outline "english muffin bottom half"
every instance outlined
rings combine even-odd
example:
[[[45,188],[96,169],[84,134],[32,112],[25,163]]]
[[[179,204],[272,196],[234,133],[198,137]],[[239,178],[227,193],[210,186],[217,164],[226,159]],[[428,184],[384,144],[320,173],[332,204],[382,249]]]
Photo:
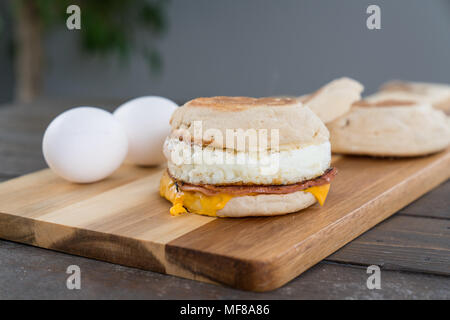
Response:
[[[450,143],[450,119],[442,111],[434,109],[430,104],[409,100],[364,100],[354,104],[350,112],[339,118],[327,124],[331,134],[332,152],[337,153],[389,157],[407,157],[428,155],[446,149]]]
[[[172,116],[170,123],[172,129],[164,144],[164,153],[167,159],[167,169],[161,178],[160,195],[173,203],[169,213],[176,215],[188,212],[211,216],[226,217],[271,216],[295,212],[310,206],[317,202],[323,205],[329,190],[330,184],[336,173],[336,169],[330,167],[331,159],[331,150],[328,130],[320,119],[297,99],[290,98],[212,97],[194,99],[177,109]]]

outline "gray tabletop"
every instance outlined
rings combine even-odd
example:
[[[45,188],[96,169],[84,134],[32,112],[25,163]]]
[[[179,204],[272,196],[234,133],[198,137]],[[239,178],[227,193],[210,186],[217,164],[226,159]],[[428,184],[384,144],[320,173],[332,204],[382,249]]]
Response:
[[[390,218],[367,232],[281,288],[267,293],[253,293],[126,267],[6,241],[0,240],[0,299],[412,299],[416,298],[431,299],[450,299],[450,181],[447,181],[431,192],[401,210]],[[39,101],[30,105],[10,105],[0,107],[0,182],[46,167],[41,151],[42,135],[51,119],[64,110],[77,105],[97,105],[111,110],[118,102],[100,103],[89,101],[71,101]],[[78,265],[81,270],[81,290],[70,290],[66,288],[67,268],[71,265]],[[367,289],[368,276],[367,267],[371,265],[378,265],[381,270],[381,289]]]

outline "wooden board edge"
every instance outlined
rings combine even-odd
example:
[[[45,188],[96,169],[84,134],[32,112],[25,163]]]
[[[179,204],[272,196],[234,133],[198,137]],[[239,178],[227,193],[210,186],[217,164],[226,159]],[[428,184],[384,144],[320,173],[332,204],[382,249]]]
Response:
[[[155,243],[96,231],[88,230],[51,223],[35,219],[17,216],[0,212],[0,239],[11,241],[63,253],[144,270],[176,276],[182,278],[210,283],[219,284],[209,279],[187,271],[169,263],[165,258],[164,244]],[[103,252],[97,251],[98,247]]]
[[[445,181],[450,177],[450,157],[444,157],[423,168],[407,179],[389,189],[384,191],[381,195],[310,237],[287,252],[281,257],[271,260],[246,260],[224,255],[218,255],[203,251],[185,247],[179,244],[176,239],[168,243],[165,248],[166,259],[171,263],[189,272],[208,279],[214,282],[240,289],[258,292],[264,292],[277,289],[339,249],[346,244],[384,220],[399,210]],[[233,271],[228,273],[218,272],[221,268]],[[194,236],[197,229],[188,233]],[[344,229],[351,232],[343,232]]]
[[[0,238],[7,240],[12,241],[61,252],[132,267],[165,273],[165,267],[164,262],[158,251],[164,250],[159,248],[158,244],[150,243],[144,243],[137,239],[127,238],[122,236],[60,225],[34,219],[16,216],[0,212]]]

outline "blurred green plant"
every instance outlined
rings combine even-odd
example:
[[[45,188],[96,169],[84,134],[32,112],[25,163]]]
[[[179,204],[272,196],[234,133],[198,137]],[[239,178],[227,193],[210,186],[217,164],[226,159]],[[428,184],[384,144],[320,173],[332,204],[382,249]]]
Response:
[[[16,21],[17,35],[16,40],[19,51],[27,50],[31,52],[42,51],[43,34],[55,28],[65,27],[66,19],[70,16],[66,12],[68,5],[79,5],[81,12],[81,29],[74,31],[79,33],[79,37],[82,49],[89,53],[105,55],[110,54],[115,54],[123,61],[127,61],[131,52],[139,52],[146,60],[152,72],[157,73],[161,71],[163,60],[153,42],[167,30],[167,10],[168,0],[18,0],[13,2],[13,10]],[[18,70],[24,74],[17,76],[18,80],[23,82],[18,84],[18,89],[26,92],[18,92],[18,100],[30,101],[38,95],[40,90],[37,82],[42,80],[42,67],[36,67],[38,74],[32,75],[30,79],[26,79],[27,67],[19,65]],[[18,62],[32,67],[34,63],[41,64],[42,54],[38,52],[34,57],[23,53]],[[144,42],[137,40],[145,38]]]
[[[101,53],[109,53],[114,52],[119,54],[123,58],[128,57],[130,52],[135,49],[141,50],[146,57],[149,51],[152,55],[159,55],[158,51],[153,47],[149,48],[145,46],[140,47],[141,44],[136,42],[135,35],[140,30],[148,31],[153,36],[161,35],[167,28],[166,15],[167,0],[62,0],[35,0],[37,5],[37,8],[45,29],[50,28],[65,22],[68,16],[65,9],[70,5],[76,4],[81,8],[82,26],[80,31],[82,47],[88,52]],[[152,68],[159,67],[160,59],[148,59]]]

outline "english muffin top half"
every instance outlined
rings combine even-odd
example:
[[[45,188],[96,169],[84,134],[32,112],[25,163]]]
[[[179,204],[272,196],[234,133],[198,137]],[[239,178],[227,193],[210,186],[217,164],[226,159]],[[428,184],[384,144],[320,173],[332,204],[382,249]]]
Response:
[[[225,149],[224,140],[228,131],[240,130],[267,130],[267,149],[271,149],[272,139],[271,130],[277,130],[280,150],[321,144],[329,140],[329,132],[321,120],[307,107],[302,104],[299,99],[291,98],[260,98],[238,97],[212,97],[210,98],[198,98],[190,101],[174,112],[170,122],[172,128],[171,137],[183,139],[189,137],[191,143],[200,143],[214,148]],[[201,141],[194,141],[194,134],[200,123],[203,134]]]

